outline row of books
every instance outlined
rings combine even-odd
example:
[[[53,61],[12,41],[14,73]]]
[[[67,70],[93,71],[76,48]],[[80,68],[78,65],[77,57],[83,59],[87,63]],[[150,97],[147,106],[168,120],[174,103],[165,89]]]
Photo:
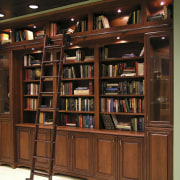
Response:
[[[167,5],[163,6],[163,10],[162,11],[155,14],[152,14],[147,17],[147,21],[152,21],[171,19],[173,15],[172,6],[172,4]]]
[[[34,40],[34,36],[33,31],[31,31],[26,29],[24,30],[19,30],[15,31],[15,42],[18,42],[26,40]]]
[[[26,69],[25,72],[25,80],[39,80],[40,78],[41,69],[39,68],[35,69]]]
[[[61,110],[72,111],[94,111],[94,99],[92,98],[84,98],[78,97],[80,98],[61,98],[60,103],[60,108]]]
[[[36,98],[26,98],[26,109],[32,110],[36,110],[37,108],[38,99]]]
[[[115,130],[115,129],[119,130],[130,131],[136,131],[143,132],[144,130],[144,117],[134,117],[127,120],[127,119],[123,121],[122,122],[122,118],[120,119],[118,119],[116,115],[108,114],[102,114],[101,116],[105,129],[111,130]]]
[[[104,64],[100,65],[102,66],[102,76],[104,77],[108,76],[109,77],[115,77],[120,76],[123,72],[123,63],[120,63],[116,64]]]
[[[27,66],[40,65],[42,57],[42,53],[36,53],[34,54],[30,54],[24,55],[24,66]]]
[[[26,94],[29,95],[38,95],[39,93],[39,84],[35,83],[28,83],[26,86]]]
[[[7,33],[0,33],[0,44],[5,44],[13,42],[12,41],[12,40],[9,34]]]
[[[42,124],[53,124],[53,117],[52,113],[46,112],[40,112],[39,119],[39,123]]]
[[[74,95],[72,94],[77,95],[92,95],[93,93],[93,82],[91,81],[88,82],[88,87],[78,87],[74,88],[74,86],[72,82],[62,82],[61,84],[61,88],[60,92],[61,90],[61,95]]]
[[[94,20],[93,21],[93,29],[97,29],[108,28],[110,27],[109,21],[107,17],[103,15],[96,15],[98,16],[93,16]]]
[[[74,114],[61,114],[61,125],[66,126],[74,127],[87,128],[94,128],[94,115],[90,115]]]
[[[94,77],[94,66],[92,65],[80,65],[80,66],[75,68],[74,66],[68,66],[63,69],[63,78],[89,78]]]
[[[88,19],[82,19],[84,20],[77,21],[74,33],[79,32],[84,32],[88,30]]]
[[[143,57],[144,55],[144,45],[141,49],[141,51],[139,52],[140,53],[135,55],[134,53],[124,54],[118,57],[115,58],[124,58],[124,59],[136,57],[138,56],[139,57]],[[109,58],[109,54],[113,52],[108,52],[110,51],[108,47],[104,47],[102,48],[101,49],[101,59],[104,60]]]
[[[101,112],[117,112],[134,113],[143,113],[144,111],[144,99],[142,98],[127,98],[123,99],[113,98],[100,98],[101,109]]]
[[[144,74],[144,62],[140,62],[136,61],[133,66],[130,67],[126,65],[127,63],[108,64],[102,64],[102,76],[105,77],[109,77],[126,76],[143,76]]]
[[[78,62],[83,61],[94,60],[94,55],[86,55],[85,49],[81,49],[79,48],[77,49],[76,49],[74,53],[72,54],[74,55],[67,53],[69,52],[65,52],[65,57],[64,61],[65,60],[64,62],[68,63],[73,62]]]
[[[141,23],[141,11],[142,10],[138,9],[136,10],[135,10],[131,13],[127,22],[127,24],[137,24]]]
[[[137,81],[126,80],[124,81],[120,81],[119,83],[115,83],[107,82],[106,81],[102,82],[102,94],[108,95],[119,94],[123,95],[127,94],[131,95],[129,94],[134,94],[143,95],[144,91],[144,80],[140,81],[141,80]]]

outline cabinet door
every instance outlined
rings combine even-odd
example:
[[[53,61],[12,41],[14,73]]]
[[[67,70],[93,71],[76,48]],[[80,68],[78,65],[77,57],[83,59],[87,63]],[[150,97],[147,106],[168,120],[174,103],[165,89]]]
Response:
[[[17,129],[17,166],[22,166],[22,165],[30,167],[31,166],[32,154],[32,138],[31,134],[32,132],[31,128],[19,127]]]
[[[1,162],[7,164],[5,163],[12,165],[13,163],[13,145],[12,130],[12,128],[13,130],[11,121],[8,121],[8,119],[3,119],[5,120],[0,120],[0,164]]]
[[[49,157],[50,159],[51,155],[51,147],[50,143],[40,142],[38,142],[37,145],[37,156],[45,157]],[[38,139],[48,141],[52,140],[51,139],[51,131],[49,130],[43,129],[39,129],[38,138]],[[36,167],[42,169],[40,168],[45,169],[49,168],[50,162],[50,161],[42,159],[37,159]]]
[[[143,153],[144,155],[143,146],[144,142],[143,138],[131,137],[125,137],[121,139],[120,137],[118,140],[118,153],[119,157],[118,166],[118,171],[120,174],[120,180],[143,180]]]
[[[94,159],[94,169],[95,177],[101,179],[113,180],[117,179],[116,176],[116,161],[117,157],[116,152],[116,136],[108,135],[94,135],[93,149],[94,149],[93,155]]]
[[[172,101],[173,97],[173,66],[172,51],[173,53],[172,46],[173,48],[172,41],[172,35],[171,30],[170,32],[152,33],[146,35],[146,46],[147,52],[146,50],[147,68],[147,96],[148,94],[147,103],[147,110],[148,115],[147,122],[149,126],[162,126],[160,127],[171,126],[173,123],[173,116],[172,118],[173,110],[173,105]]]
[[[172,133],[172,129],[160,128],[148,128],[147,131],[146,143],[147,145],[147,171],[147,180],[172,180],[173,178],[172,172],[173,162],[172,164],[173,158],[173,148],[172,144],[173,142]]]
[[[69,153],[68,136],[68,132],[62,131],[57,131],[56,137],[55,154],[55,168],[54,166],[55,171],[60,172],[68,171],[69,161]]]
[[[89,176],[92,174],[92,139],[91,134],[81,133],[70,133],[69,138],[70,142],[71,156],[71,163],[70,167],[72,171],[78,174]]]
[[[10,56],[11,52],[5,53],[3,51],[3,56],[1,53],[0,58],[0,163],[3,163],[8,164],[12,166],[14,166],[14,152],[13,143],[14,145],[13,138],[13,123],[11,117],[10,107],[10,102],[11,102],[12,105],[12,101],[10,101],[10,97],[11,99],[10,93],[12,90],[11,75],[11,71],[10,73],[9,69],[11,66]]]

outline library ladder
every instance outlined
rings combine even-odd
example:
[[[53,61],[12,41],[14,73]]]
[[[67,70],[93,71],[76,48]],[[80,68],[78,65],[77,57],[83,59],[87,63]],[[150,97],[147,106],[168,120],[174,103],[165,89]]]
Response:
[[[61,82],[61,78],[63,69],[64,45],[64,40],[65,35],[62,35],[62,39],[60,39],[60,43],[59,44],[51,43],[53,42],[50,37],[45,36],[44,40],[44,44],[42,57],[41,68],[40,83],[38,99],[38,106],[36,114],[35,127],[34,150],[33,148],[32,164],[30,176],[30,178],[26,178],[26,180],[32,180],[34,179],[34,175],[42,176],[48,178],[52,180],[53,167],[54,163],[55,155],[55,150],[56,134],[58,122],[59,98]],[[52,137],[50,140],[44,140],[39,138],[39,130],[44,126],[49,126],[53,128]],[[38,143],[42,143],[47,144],[51,147],[51,156],[38,156],[38,146],[39,148]],[[36,164],[38,160],[44,160],[48,161],[48,170],[47,172],[43,172],[36,169]],[[44,90],[44,84],[48,81],[57,82],[56,85],[56,91],[48,92]],[[47,52],[56,50],[56,52],[60,51],[60,56],[58,60],[47,60],[46,57]],[[55,63],[56,64],[57,70],[57,75],[46,75],[45,70],[45,68]],[[50,96],[51,95],[52,97],[52,105],[53,103],[55,108],[45,106],[42,102],[42,98]],[[45,114],[43,113],[51,113],[52,117],[51,122],[46,124],[44,121]],[[43,124],[42,122],[43,119]]]

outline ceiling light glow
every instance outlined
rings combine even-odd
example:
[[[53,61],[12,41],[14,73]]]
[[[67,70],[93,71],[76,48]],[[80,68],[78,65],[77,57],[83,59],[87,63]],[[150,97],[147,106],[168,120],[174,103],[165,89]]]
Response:
[[[71,17],[71,21],[74,21],[76,19],[72,18]]]
[[[166,3],[164,1],[161,1],[160,5],[162,6]]]
[[[118,9],[117,12],[120,13],[123,11],[120,9]]]
[[[33,4],[29,5],[29,8],[34,9],[40,8],[38,7],[40,6]]]
[[[4,17],[5,15],[1,13],[0,14],[0,18]]]

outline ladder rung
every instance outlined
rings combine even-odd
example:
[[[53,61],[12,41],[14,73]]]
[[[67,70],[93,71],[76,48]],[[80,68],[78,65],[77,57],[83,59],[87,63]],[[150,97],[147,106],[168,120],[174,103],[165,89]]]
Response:
[[[38,159],[49,160],[50,161],[55,159],[53,159],[48,157],[38,156],[33,156],[34,159]]]
[[[35,176],[36,175],[46,177],[50,177],[50,175],[45,173],[35,172],[33,172]]]
[[[49,79],[50,78],[54,79],[52,78],[58,78],[60,76],[41,76],[41,78],[46,80],[47,77]]]
[[[39,92],[42,94],[56,94],[60,92],[58,92]]]
[[[39,107],[41,108],[37,108],[41,111],[58,111],[60,109],[56,108],[47,108]]]
[[[48,126],[53,127],[58,126],[54,124],[54,122],[51,123],[47,123],[41,124],[43,123],[38,123],[35,125],[39,127],[40,126],[44,127],[42,126]]]
[[[49,45],[51,46],[46,46],[43,48],[48,49],[61,48],[63,46],[61,45]]]
[[[43,64],[52,64],[54,62],[60,62],[60,60],[52,60],[46,61],[48,60],[44,61],[46,60],[42,61]]]
[[[34,141],[38,142],[51,143],[56,143],[54,141],[50,141],[38,139]]]

